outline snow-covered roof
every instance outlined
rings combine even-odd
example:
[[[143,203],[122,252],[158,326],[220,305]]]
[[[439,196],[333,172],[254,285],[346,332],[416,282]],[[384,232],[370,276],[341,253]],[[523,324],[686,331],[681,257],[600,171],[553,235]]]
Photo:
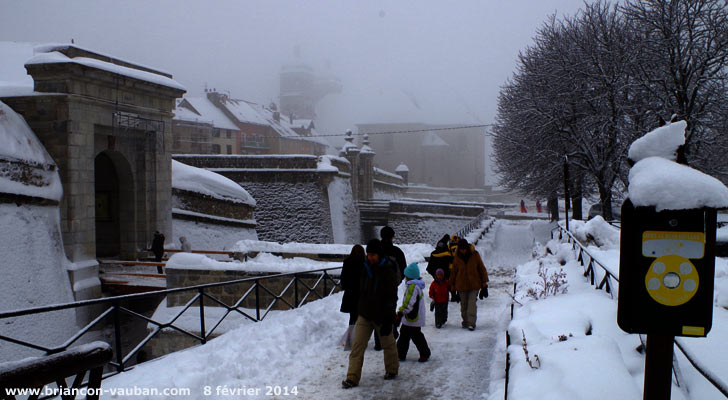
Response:
[[[678,147],[685,144],[685,130],[688,124],[684,121],[678,121],[658,128],[646,134],[632,143],[629,149],[628,158],[636,162],[648,157],[656,156],[671,160],[676,160],[676,151]]]
[[[229,179],[216,173],[184,164],[172,159],[172,187],[176,189],[190,191],[214,197],[220,199],[255,206],[257,202],[240,185]]]
[[[423,134],[422,142],[422,146],[429,146],[434,147],[443,146],[447,146],[449,145],[436,134],[430,131],[428,131],[424,136]]]
[[[205,97],[185,97],[178,105],[175,111],[175,119],[189,121],[210,122],[214,127],[223,129],[238,130],[238,128],[221,110]],[[192,111],[189,107],[193,109]]]
[[[269,125],[268,121],[259,113],[257,109],[259,105],[244,100],[232,99],[226,98],[222,103],[225,108],[241,123],[250,123],[260,125]]]
[[[688,209],[707,207],[714,208],[728,208],[728,188],[721,182],[713,177],[691,168],[660,157],[648,157],[636,163],[629,172],[629,197],[635,206],[655,206],[656,211]]]
[[[401,163],[396,167],[395,172],[409,172],[409,168],[403,163]]]
[[[47,53],[38,53],[29,60],[24,65],[51,64],[72,63],[98,69],[117,74],[159,85],[179,90],[186,91],[186,88],[174,80],[166,76],[133,68],[118,65],[108,62],[86,57],[80,57],[70,58],[59,52],[54,51]]]
[[[0,102],[0,151],[0,159],[10,161],[6,170],[0,170],[0,192],[37,197],[60,201],[62,197],[62,187],[59,175],[55,166],[55,162],[22,117],[4,103]],[[36,167],[30,177],[21,171],[15,169],[20,167],[14,167],[12,163],[19,163]]]

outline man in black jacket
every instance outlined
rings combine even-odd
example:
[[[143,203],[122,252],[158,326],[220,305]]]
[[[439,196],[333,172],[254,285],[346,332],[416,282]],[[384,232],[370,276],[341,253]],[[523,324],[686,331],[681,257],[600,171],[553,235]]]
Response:
[[[396,345],[392,332],[397,300],[397,268],[391,260],[384,256],[382,245],[378,239],[372,239],[367,245],[367,259],[362,270],[359,298],[359,316],[356,323],[353,344],[349,359],[349,365],[346,378],[342,383],[342,387],[347,388],[358,386],[361,376],[365,350],[373,331],[379,333],[384,354],[385,373],[384,379],[393,379],[398,375],[399,361]]]

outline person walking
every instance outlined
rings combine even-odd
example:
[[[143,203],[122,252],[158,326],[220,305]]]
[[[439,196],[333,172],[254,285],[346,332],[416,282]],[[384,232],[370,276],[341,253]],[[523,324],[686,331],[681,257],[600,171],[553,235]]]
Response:
[[[397,344],[398,357],[400,361],[404,361],[408,352],[410,340],[414,343],[419,353],[419,362],[426,362],[429,358],[431,353],[424,335],[420,329],[425,326],[425,317],[426,319],[424,292],[425,286],[424,282],[421,278],[418,263],[412,263],[406,267],[404,271],[406,283],[402,304],[398,309],[397,316],[402,322],[402,326]]]
[[[426,270],[434,279],[436,278],[435,274],[438,269],[442,269],[444,273],[445,279],[448,279],[450,275],[450,267],[454,258],[447,244],[450,238],[447,234],[437,243],[435,250],[431,252],[429,261]]]
[[[461,239],[458,243],[457,252],[454,258],[453,269],[451,275],[451,283],[453,287],[457,292],[460,298],[462,322],[462,327],[467,328],[472,331],[476,326],[477,315],[476,296],[483,300],[487,295],[488,275],[480,254],[468,243],[466,239]]]
[[[522,213],[526,213],[527,211],[524,200],[521,200],[520,205],[520,212]]]
[[[431,307],[431,311],[435,311],[435,327],[439,329],[446,323],[448,315],[448,307],[450,287],[450,282],[445,276],[443,269],[437,269],[435,275],[435,280],[430,285],[429,292],[429,296],[432,300]]]
[[[406,268],[407,264],[405,256],[401,249],[393,244],[393,239],[395,235],[395,231],[390,226],[385,226],[380,231],[381,242],[386,256],[395,260],[397,264],[399,276],[399,280],[398,285],[403,280],[404,274],[404,269]]]
[[[340,284],[344,291],[340,311],[349,314],[349,325],[342,339],[342,344],[345,350],[350,350],[352,345],[354,333],[354,328],[358,315],[358,308],[360,277],[363,269],[366,256],[364,249],[361,245],[354,245],[351,250],[350,255],[344,260],[341,275]]]
[[[396,378],[399,368],[399,362],[396,345],[392,330],[394,321],[397,298],[397,266],[385,256],[381,241],[373,239],[368,242],[366,249],[366,258],[360,279],[360,286],[358,308],[359,313],[355,327],[354,340],[349,358],[349,364],[346,379],[342,381],[342,387],[346,389],[359,386],[366,347],[373,331],[379,333],[384,354],[385,374],[383,379],[388,380]]]
[[[165,238],[164,234],[160,233],[159,231],[155,231],[154,234],[151,249],[155,257],[155,262],[160,263],[162,260],[164,252],[164,246]],[[164,272],[162,266],[157,265],[157,271],[160,275]]]
[[[398,287],[401,283],[404,276],[404,270],[407,265],[405,256],[401,249],[393,244],[393,239],[395,235],[395,231],[390,226],[385,226],[380,231],[381,242],[385,256],[396,263],[398,276],[397,281]],[[381,351],[382,347],[379,335],[375,332],[374,336],[375,342],[374,350]],[[395,339],[398,337],[397,327],[395,325],[393,332]]]

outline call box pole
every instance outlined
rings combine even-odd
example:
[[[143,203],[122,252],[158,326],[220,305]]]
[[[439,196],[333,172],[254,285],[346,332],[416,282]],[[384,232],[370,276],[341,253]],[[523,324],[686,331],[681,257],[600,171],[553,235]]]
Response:
[[[653,334],[647,334],[644,387],[643,400],[670,400],[671,394],[672,366],[674,343],[674,336],[669,336]]]

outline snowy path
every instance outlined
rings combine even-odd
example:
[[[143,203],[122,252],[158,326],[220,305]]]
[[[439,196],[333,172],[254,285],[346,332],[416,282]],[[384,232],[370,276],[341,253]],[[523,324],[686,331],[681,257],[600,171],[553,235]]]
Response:
[[[441,329],[434,328],[434,313],[427,312],[427,325],[423,330],[432,351],[431,359],[426,363],[417,363],[417,349],[412,344],[406,360],[400,364],[400,375],[394,381],[384,381],[383,353],[373,351],[373,339],[366,353],[360,387],[343,390],[339,383],[345,378],[349,354],[336,344],[346,325],[347,315],[339,312],[340,294],[310,304],[298,310],[280,313],[258,324],[243,326],[205,345],[172,354],[162,359],[144,364],[131,371],[104,382],[105,387],[124,387],[191,388],[193,398],[204,398],[204,387],[208,386],[213,398],[238,397],[242,396],[224,396],[217,387],[263,389],[258,398],[275,398],[264,394],[266,385],[296,387],[300,398],[308,399],[371,398],[413,399],[440,397],[454,399],[485,398],[490,391],[490,376],[501,377],[504,364],[504,333],[509,320],[509,297],[506,291],[512,290],[514,268],[531,257],[533,235],[528,222],[515,223],[499,221],[479,246],[490,275],[490,298],[478,301],[478,326],[473,332],[462,329],[458,303],[450,303],[448,323]],[[429,287],[430,277],[425,273],[425,280]],[[420,266],[423,273],[426,266],[423,262]],[[297,396],[278,396],[282,399]],[[257,398],[246,394],[245,398]]]

